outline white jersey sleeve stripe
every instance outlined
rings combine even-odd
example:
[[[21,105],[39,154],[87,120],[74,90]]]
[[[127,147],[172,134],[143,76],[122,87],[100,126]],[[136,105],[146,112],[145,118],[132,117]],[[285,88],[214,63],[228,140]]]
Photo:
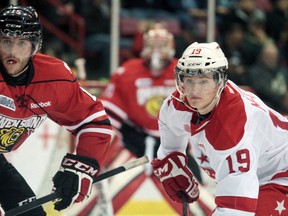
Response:
[[[78,128],[79,127],[84,124],[92,121],[92,120],[100,117],[106,115],[106,112],[103,110],[99,112],[97,112],[89,116],[82,121],[78,124],[73,126],[65,126],[63,125],[64,128],[68,130],[74,130]]]

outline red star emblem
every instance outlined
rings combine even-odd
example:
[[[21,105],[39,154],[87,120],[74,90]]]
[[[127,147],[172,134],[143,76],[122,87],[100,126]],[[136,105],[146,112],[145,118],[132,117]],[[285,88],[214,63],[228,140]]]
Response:
[[[201,157],[198,157],[198,158],[201,162],[202,165],[204,162],[209,162],[208,159],[208,157],[201,152]]]

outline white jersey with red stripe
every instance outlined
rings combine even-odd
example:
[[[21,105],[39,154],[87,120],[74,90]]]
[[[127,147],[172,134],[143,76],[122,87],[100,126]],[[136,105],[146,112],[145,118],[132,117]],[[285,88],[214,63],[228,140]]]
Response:
[[[161,140],[161,145],[158,151],[158,158],[161,159],[173,151],[178,151],[185,153],[186,146],[189,140],[192,145],[192,153],[201,168],[203,168],[210,177],[215,178],[217,184],[216,189],[215,200],[217,207],[212,215],[217,216],[233,215],[242,216],[254,215],[256,211],[259,187],[266,184],[273,183],[288,186],[288,120],[282,115],[266,106],[256,95],[241,89],[232,82],[228,81],[218,104],[212,111],[209,117],[197,124],[198,118],[197,112],[193,111],[174,98],[179,96],[179,92],[175,91],[172,96],[166,99],[161,108],[159,118],[159,125]]]

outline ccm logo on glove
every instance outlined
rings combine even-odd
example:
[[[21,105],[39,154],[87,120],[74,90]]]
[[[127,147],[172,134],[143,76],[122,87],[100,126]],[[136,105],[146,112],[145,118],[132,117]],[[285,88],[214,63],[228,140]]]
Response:
[[[180,155],[183,157],[178,156],[178,157],[167,158],[168,161],[161,166],[154,170],[154,172],[159,178],[163,178],[166,179],[163,177],[167,176],[172,173],[177,172],[178,169],[179,171],[179,168],[185,166],[186,164],[186,156]]]
[[[173,200],[181,203],[184,199],[191,203],[197,200],[199,196],[198,182],[195,182],[194,177],[187,165],[188,158],[183,153],[179,152],[172,152],[161,160],[157,159],[153,159],[151,163],[153,167],[155,175],[158,176],[168,196]]]
[[[94,169],[94,168],[86,164],[79,161],[68,158],[64,158],[62,163],[62,167],[67,168],[71,168],[87,174],[91,176],[95,176],[98,171],[98,169]]]
[[[96,159],[83,156],[70,154],[69,153],[63,158],[60,169],[55,175],[53,179],[54,184],[53,191],[61,193],[61,199],[56,201],[54,205],[55,205],[55,209],[59,211],[64,209],[70,206],[74,203],[81,202],[88,198],[91,193],[93,181],[100,171],[100,167]]]

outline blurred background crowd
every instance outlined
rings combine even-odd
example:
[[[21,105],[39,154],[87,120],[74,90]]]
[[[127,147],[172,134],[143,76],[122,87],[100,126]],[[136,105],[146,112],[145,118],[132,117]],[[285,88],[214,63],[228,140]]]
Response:
[[[229,61],[229,78],[236,83],[256,93],[271,106],[282,113],[288,113],[288,64],[287,60],[288,54],[288,0],[216,0],[215,15],[215,39],[221,46]],[[111,0],[24,0],[19,0],[18,4],[31,5],[36,8],[44,25],[44,41],[42,52],[61,58],[73,67],[77,58],[84,57],[86,62],[85,67],[88,79],[96,80],[109,79],[111,73],[110,68],[111,28]],[[139,57],[143,44],[143,35],[154,22],[165,22],[168,30],[175,36],[175,57],[179,58],[184,49],[194,41],[205,42],[207,33],[207,0],[143,0],[139,1],[131,0],[120,0],[119,23],[119,65],[131,58]],[[8,6],[12,1],[1,0],[0,7]]]

